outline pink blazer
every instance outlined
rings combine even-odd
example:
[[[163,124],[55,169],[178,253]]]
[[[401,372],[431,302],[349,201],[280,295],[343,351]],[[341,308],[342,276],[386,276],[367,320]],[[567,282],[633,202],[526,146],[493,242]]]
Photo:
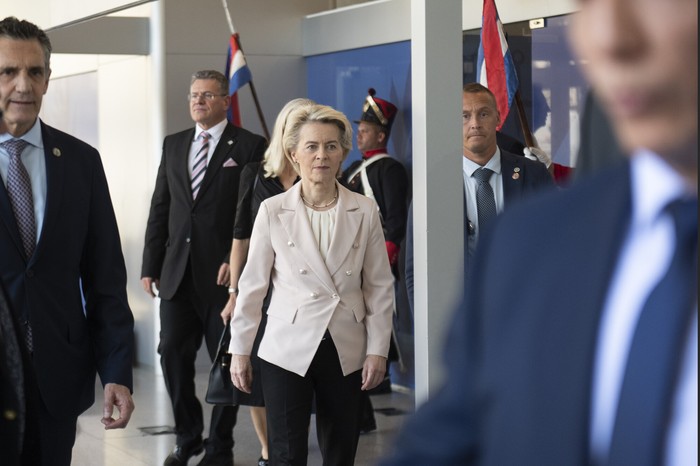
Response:
[[[306,374],[326,329],[330,332],[338,352],[344,375],[360,370],[368,353],[387,357],[390,343],[394,297],[393,278],[386,253],[385,242],[376,204],[373,200],[352,192],[338,184],[339,195],[336,222],[326,261],[322,258],[312,232],[305,207],[300,196],[301,182],[286,192],[262,202],[254,224],[246,266],[239,281],[240,292],[232,320],[230,351],[234,354],[250,355],[261,316],[262,303],[269,285],[273,287],[265,332],[257,354],[264,360],[302,376]]]

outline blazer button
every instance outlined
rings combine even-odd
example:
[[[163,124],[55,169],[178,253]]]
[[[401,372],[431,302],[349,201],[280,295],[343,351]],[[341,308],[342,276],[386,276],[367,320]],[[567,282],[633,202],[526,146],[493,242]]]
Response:
[[[187,239],[186,237],[186,243],[188,243],[188,245],[191,241],[192,240],[188,237]]]
[[[30,278],[34,277],[34,273],[33,269],[29,269],[26,271],[26,275],[29,279]]]
[[[295,246],[293,242],[292,241],[288,241],[288,243],[287,243],[289,247],[293,247]]]
[[[311,292],[310,295],[311,298],[313,299],[317,299],[319,295],[315,292]]]
[[[358,244],[357,242],[353,244],[352,247],[356,249],[359,248],[359,242]]]
[[[331,295],[331,298],[334,299],[338,299],[339,297],[339,295],[335,293]]]
[[[303,269],[299,269],[299,273],[302,275],[306,275],[307,274],[307,270]]]
[[[352,275],[352,271],[350,270],[348,270],[345,272],[346,276],[350,276]]]
[[[5,420],[10,421],[14,421],[17,417],[17,412],[11,409],[7,409],[3,411],[3,416]]]

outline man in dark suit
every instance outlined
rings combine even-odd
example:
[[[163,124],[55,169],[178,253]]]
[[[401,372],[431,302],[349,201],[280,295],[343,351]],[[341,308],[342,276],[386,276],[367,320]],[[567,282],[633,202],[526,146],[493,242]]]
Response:
[[[134,408],[132,399],[133,319],[126,297],[126,273],[117,226],[100,157],[95,149],[73,137],[46,125],[38,117],[42,99],[49,85],[51,44],[45,33],[32,23],[9,17],[0,22],[0,95],[7,132],[0,134],[0,172],[3,180],[0,195],[0,275],[33,366],[40,397],[38,411],[43,465],[69,465],[76,432],[77,416],[93,404],[96,371],[104,387],[105,407],[102,422],[107,429],[124,428]],[[112,407],[118,407],[120,418],[112,419]]]
[[[465,464],[500,465],[696,465],[698,452],[697,358],[698,330],[697,295],[698,88],[697,1],[677,1],[672,9],[651,2],[642,11],[635,2],[595,0],[583,2],[569,25],[573,50],[588,62],[584,69],[629,160],[578,182],[574,187],[508,211],[480,246],[465,301],[457,311],[445,353],[448,378],[443,388],[416,413],[399,436],[396,452],[384,465]]]
[[[190,113],[196,127],[165,137],[161,163],[158,173],[145,238],[142,272],[142,283],[145,291],[155,297],[154,286],[161,300],[160,316],[161,324],[159,351],[167,389],[170,395],[175,419],[176,447],[166,460],[165,465],[186,465],[189,458],[198,454],[206,447],[206,454],[200,465],[232,465],[233,429],[236,421],[238,406],[214,406],[208,439],[203,443],[203,417],[201,405],[196,396],[194,383],[196,354],[204,338],[211,359],[215,357],[223,326],[219,314],[228,300],[229,263],[240,173],[246,163],[261,160],[267,143],[262,137],[227,123],[226,115],[230,102],[227,77],[217,71],[205,70],[193,74],[189,93]]]
[[[500,137],[497,128],[501,121],[501,117],[498,111],[495,97],[489,89],[478,83],[468,83],[463,86],[463,147],[464,219],[465,276],[468,275],[479,237],[483,236],[482,231],[487,229],[486,221],[480,218],[477,198],[480,183],[475,179],[479,172],[486,170],[491,171],[488,183],[496,214],[538,191],[553,187],[554,183],[544,164],[504,150],[499,144],[499,140],[508,141],[507,137]],[[414,266],[413,255],[413,231],[414,225],[411,205],[408,217],[405,271],[407,291],[411,309],[413,313]]]
[[[499,213],[536,191],[553,186],[553,181],[544,164],[506,151],[497,145],[497,128],[501,122],[501,117],[498,111],[495,97],[489,89],[478,83],[468,83],[463,86],[462,98],[463,102],[462,118],[463,126],[463,174],[465,194],[465,272],[470,267],[478,239],[487,233],[492,219],[481,218],[483,211],[479,208],[480,184],[477,178],[481,171],[490,174],[486,188],[490,189],[496,212]]]

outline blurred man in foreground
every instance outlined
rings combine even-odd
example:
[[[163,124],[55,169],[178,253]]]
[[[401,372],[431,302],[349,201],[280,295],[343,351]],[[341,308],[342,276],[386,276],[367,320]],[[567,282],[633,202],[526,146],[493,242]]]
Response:
[[[698,7],[697,0],[675,0],[671,4],[651,1],[586,0],[571,21],[570,38],[577,55],[587,63],[582,67],[611,119],[616,135],[630,160],[583,181],[569,190],[520,206],[498,218],[494,230],[480,243],[465,303],[457,310],[447,345],[447,383],[405,426],[392,457],[383,465],[468,464],[497,465],[697,465],[697,319]],[[537,274],[531,273],[531,263],[537,263]]]

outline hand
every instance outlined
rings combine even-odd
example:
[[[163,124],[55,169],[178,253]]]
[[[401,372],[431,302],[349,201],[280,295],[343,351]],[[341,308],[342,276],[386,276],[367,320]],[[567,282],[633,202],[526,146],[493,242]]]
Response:
[[[383,381],[386,371],[386,366],[387,358],[376,355],[367,355],[362,370],[362,383],[361,390],[370,390],[378,385]]]
[[[532,160],[541,162],[548,168],[552,165],[552,160],[551,156],[541,149],[537,147],[525,147],[523,152],[525,157]]]
[[[230,280],[230,268],[228,263],[222,263],[218,272],[217,279],[217,285],[222,286],[229,286]]]
[[[394,243],[390,241],[385,241],[385,243],[388,255],[390,265],[393,269],[397,265],[399,256],[400,247]]]
[[[151,277],[142,277],[141,281],[143,289],[147,293],[152,297],[155,298],[157,293],[159,289],[159,279],[154,279]],[[155,293],[154,290],[154,284],[155,286]]]
[[[237,294],[233,293],[229,293],[229,299],[225,306],[220,315],[223,321],[224,325],[231,319],[235,308]]]
[[[113,383],[107,383],[104,388],[103,418],[101,420],[106,430],[122,428],[126,427],[135,408],[133,400],[129,389],[125,386]],[[113,410],[116,407],[120,415],[117,419],[112,418]]]
[[[250,356],[232,354],[231,365],[230,371],[232,382],[236,388],[246,393],[251,393],[253,376],[252,365],[250,360]]]

